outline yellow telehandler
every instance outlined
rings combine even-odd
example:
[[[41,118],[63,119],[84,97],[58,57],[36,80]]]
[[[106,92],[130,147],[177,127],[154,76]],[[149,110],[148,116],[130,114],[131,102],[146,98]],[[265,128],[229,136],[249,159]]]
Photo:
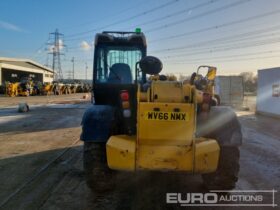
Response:
[[[242,135],[240,125],[234,112],[230,108],[219,106],[211,89],[216,72],[215,68],[209,67],[206,75],[202,75],[197,72],[191,79],[189,83],[168,80],[164,77],[158,76],[162,69],[162,63],[158,58],[146,55],[146,39],[143,33],[139,32],[104,32],[96,35],[95,40],[93,79],[92,106],[85,113],[82,120],[82,131],[81,138],[84,142],[84,167],[88,186],[95,191],[109,189],[114,182],[114,171],[128,171],[135,172],[143,170],[156,171],[171,171],[201,174],[205,185],[209,189],[233,189],[238,178],[239,164],[239,147],[242,141]],[[158,77],[158,80],[146,80],[151,75]]]

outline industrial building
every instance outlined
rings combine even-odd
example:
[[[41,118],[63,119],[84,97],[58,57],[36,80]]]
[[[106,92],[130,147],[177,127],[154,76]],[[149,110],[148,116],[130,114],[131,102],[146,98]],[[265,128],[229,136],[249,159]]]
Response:
[[[258,73],[258,80],[257,99],[257,113],[264,114],[272,116],[280,117],[280,67],[276,67],[278,68],[274,68],[259,70]]]
[[[21,79],[27,77],[32,78],[33,81],[48,82],[52,82],[53,80],[54,74],[53,70],[42,65],[31,60],[25,59],[10,58],[0,57],[0,85],[4,85],[6,81],[7,82],[20,82]]]

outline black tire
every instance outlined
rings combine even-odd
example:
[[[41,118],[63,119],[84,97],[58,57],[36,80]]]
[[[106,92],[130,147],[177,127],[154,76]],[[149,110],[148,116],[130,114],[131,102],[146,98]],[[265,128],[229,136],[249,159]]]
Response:
[[[114,186],[114,178],[113,180],[114,175],[113,171],[107,166],[106,151],[106,144],[102,143],[84,142],[83,158],[83,162],[86,181],[87,185],[92,191],[97,192],[105,192],[113,190]]]
[[[220,146],[241,146],[242,142],[242,133],[241,126],[235,113],[230,107],[218,106],[211,107],[210,111],[207,117],[205,119],[204,115],[197,115],[197,136],[200,137],[212,138],[217,140]]]
[[[205,187],[209,190],[230,190],[234,188],[237,181],[238,181],[239,165],[239,159],[240,155],[238,147],[230,146],[221,146],[220,151],[220,156],[217,170],[214,173],[204,174],[202,176]]]
[[[198,136],[215,139],[218,141],[220,148],[220,156],[217,170],[213,173],[207,174],[202,175],[203,180],[206,188],[214,190],[229,190],[234,188],[235,184],[238,180],[239,166],[239,160],[240,156],[238,147],[242,144],[242,133],[240,124],[236,115],[231,108],[227,107],[216,106],[211,108],[209,115],[207,119],[203,119],[202,117],[198,116],[198,125],[197,129]]]

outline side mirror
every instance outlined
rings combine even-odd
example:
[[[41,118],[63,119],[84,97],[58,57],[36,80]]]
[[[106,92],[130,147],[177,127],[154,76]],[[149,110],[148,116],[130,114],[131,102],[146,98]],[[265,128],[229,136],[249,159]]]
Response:
[[[153,56],[147,56],[143,58],[142,58],[139,63],[141,69],[143,73],[152,75],[156,75],[160,73],[163,67],[163,65],[161,61],[157,58]]]

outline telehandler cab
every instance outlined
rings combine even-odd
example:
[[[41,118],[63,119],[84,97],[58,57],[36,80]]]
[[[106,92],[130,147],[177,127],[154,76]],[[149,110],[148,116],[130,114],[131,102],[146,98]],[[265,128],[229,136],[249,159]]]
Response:
[[[146,56],[147,45],[144,34],[139,32],[105,32],[97,34],[95,38],[95,45],[93,75],[92,105],[85,113],[82,120],[82,131],[81,138],[84,142],[84,168],[88,186],[96,191],[108,189],[114,181],[114,170],[135,171],[143,170],[188,172],[202,175],[205,186],[209,189],[233,189],[238,178],[239,164],[239,150],[242,140],[242,135],[240,125],[234,112],[228,107],[217,106],[213,92],[209,91],[213,84],[217,68],[209,67],[206,77],[196,72],[189,83],[174,81],[158,80],[146,81],[149,75],[158,75],[162,69],[162,62],[154,56]]]

